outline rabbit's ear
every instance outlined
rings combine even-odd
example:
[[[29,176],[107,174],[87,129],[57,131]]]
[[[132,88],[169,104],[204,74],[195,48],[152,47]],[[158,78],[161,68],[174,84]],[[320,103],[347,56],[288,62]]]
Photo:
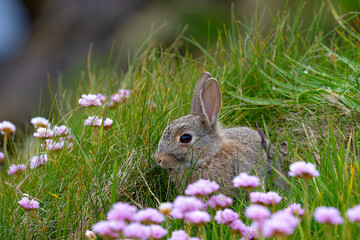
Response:
[[[201,75],[195,86],[193,96],[191,107],[191,113],[194,114],[200,114],[201,109],[200,96],[200,92],[206,80],[212,77],[210,73],[206,72],[205,72],[201,74]]]
[[[210,78],[205,82],[203,87],[200,92],[200,99],[202,107],[202,115],[207,118],[207,119],[211,126],[212,126],[216,125],[219,113],[220,113],[222,101],[219,83],[216,79],[212,78]]]

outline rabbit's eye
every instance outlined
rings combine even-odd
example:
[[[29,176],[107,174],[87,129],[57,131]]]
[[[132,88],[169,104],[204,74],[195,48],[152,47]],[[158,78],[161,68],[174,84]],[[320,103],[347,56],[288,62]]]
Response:
[[[184,143],[188,143],[191,142],[192,138],[193,137],[189,134],[183,134],[182,136],[181,134],[180,141],[180,142]]]

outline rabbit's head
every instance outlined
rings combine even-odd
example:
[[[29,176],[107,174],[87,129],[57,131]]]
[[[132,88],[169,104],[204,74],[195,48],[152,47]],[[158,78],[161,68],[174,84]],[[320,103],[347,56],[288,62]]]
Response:
[[[191,113],[174,120],[166,127],[160,140],[155,157],[158,164],[163,168],[175,171],[180,171],[187,167],[194,166],[211,157],[220,150],[222,141],[221,128],[218,122],[218,116],[221,109],[221,94],[218,81],[212,77],[209,73],[204,72],[200,77],[195,87],[191,107]]]

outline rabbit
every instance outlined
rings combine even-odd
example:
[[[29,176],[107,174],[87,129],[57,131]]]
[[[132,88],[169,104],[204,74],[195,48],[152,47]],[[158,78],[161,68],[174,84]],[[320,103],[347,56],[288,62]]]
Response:
[[[270,144],[261,131],[258,132],[247,127],[240,127],[223,129],[218,119],[222,103],[222,98],[218,81],[214,78],[208,72],[204,72],[200,77],[195,86],[191,106],[191,113],[174,120],[166,127],[160,139],[157,150],[154,156],[158,165],[169,171],[170,178],[174,181],[177,188],[183,188],[188,183],[192,183],[201,178],[214,180],[218,182],[223,192],[230,194],[235,194],[237,190],[233,187],[232,179],[242,172],[256,174],[263,182],[267,173],[268,177],[272,176],[273,166],[281,172],[282,163],[281,154],[277,154],[277,161],[275,165],[273,164],[274,156],[276,152],[275,147]],[[279,182],[279,186],[285,184],[279,176],[268,181]]]

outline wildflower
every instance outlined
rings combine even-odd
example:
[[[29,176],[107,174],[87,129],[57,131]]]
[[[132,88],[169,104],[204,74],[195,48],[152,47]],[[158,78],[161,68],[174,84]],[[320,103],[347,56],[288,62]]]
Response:
[[[189,184],[187,188],[185,189],[185,193],[186,195],[199,196],[206,196],[211,194],[219,189],[219,185],[214,181],[210,182],[210,181],[205,179],[201,179],[196,182],[192,184]]]
[[[123,203],[119,202],[119,203],[114,204],[111,209],[108,213],[107,216],[107,220],[116,220],[127,221],[131,222],[136,220],[135,216],[137,211],[137,208],[127,203]]]
[[[92,231],[86,230],[86,231],[85,235],[86,239],[91,240],[95,240],[97,238],[95,233]]]
[[[211,220],[211,216],[206,212],[202,211],[194,211],[186,213],[184,219],[185,217],[186,222],[195,224],[196,225],[202,225],[210,221]]]
[[[106,100],[106,96],[102,95],[104,94],[99,93],[96,95],[99,100],[100,98],[101,103],[104,103]]]
[[[282,197],[278,194],[275,192],[261,193],[263,192],[251,192],[250,195],[250,199],[252,203],[257,204],[261,204],[267,206],[271,205],[275,205],[279,203],[281,201]]]
[[[113,107],[122,101],[122,98],[119,93],[114,94],[113,96],[111,96],[110,100],[109,107]]]
[[[84,107],[101,106],[102,104],[102,100],[101,96],[96,95],[92,94],[83,94],[79,101],[78,101],[80,105]]]
[[[36,129],[41,127],[46,128],[50,128],[51,126],[51,125],[47,119],[42,117],[36,117],[32,118],[30,122],[31,122]]]
[[[266,207],[259,205],[250,205],[245,211],[245,216],[250,219],[255,221],[259,221],[259,222],[264,220],[270,217],[271,213]]]
[[[235,220],[229,224],[227,225],[229,226],[232,233],[234,234],[241,235],[245,235],[247,230],[247,227],[241,220],[237,219]]]
[[[334,207],[317,207],[314,212],[314,220],[320,223],[326,223],[334,225],[338,225],[343,223],[343,218],[342,218],[338,209]]]
[[[279,238],[288,236],[292,234],[297,226],[299,222],[297,218],[293,215],[286,211],[282,210],[273,214],[270,219],[266,220],[262,226],[261,230],[264,237],[279,237]]]
[[[147,226],[143,225],[139,223],[131,223],[123,229],[123,233],[126,237],[131,238],[148,239],[150,236],[150,228]]]
[[[306,210],[301,208],[301,204],[297,203],[294,203],[290,205],[289,204],[288,208],[285,209],[285,211],[287,211],[291,213],[296,216],[299,216],[300,217],[304,215],[305,211]]]
[[[53,135],[53,131],[51,129],[42,127],[40,127],[36,130],[38,131],[34,133],[33,136],[37,138],[44,139],[51,138]]]
[[[89,126],[97,127],[101,127],[103,122],[103,119],[98,117],[99,116],[90,116],[84,121],[84,125]],[[104,129],[107,129],[111,127],[114,120],[107,118],[104,123]]]
[[[130,96],[131,92],[130,90],[124,89],[119,89],[118,92],[120,95],[120,97],[128,98]]]
[[[346,213],[347,218],[351,221],[349,222],[355,222],[359,224],[360,222],[360,205],[356,205],[356,206],[347,210]]]
[[[239,175],[233,179],[233,183],[234,187],[238,187],[244,189],[251,189],[256,187],[259,186],[259,179],[255,176],[250,176],[246,173],[240,173],[240,175]]]
[[[173,231],[170,239],[168,240],[188,240],[189,238],[189,237],[185,231],[181,230],[176,230],[178,231]]]
[[[8,135],[15,132],[16,130],[16,129],[15,125],[8,121],[2,121],[4,122],[0,122],[0,130],[3,136],[4,135]]]
[[[247,239],[251,240],[252,239],[256,239],[258,238],[257,229],[255,226],[251,225],[252,226],[246,226],[246,228],[243,234],[243,239]]]
[[[3,152],[0,152],[0,163],[5,157],[5,156]]]
[[[96,233],[103,237],[110,238],[118,238],[119,236],[119,234],[112,229],[108,221],[100,221],[92,226],[92,230]]]
[[[9,167],[8,173],[9,175],[13,175],[17,173],[18,173],[19,169],[20,170],[24,172],[26,169],[26,165],[24,164],[17,165],[13,164]]]
[[[65,137],[71,135],[69,129],[64,125],[60,125],[62,126],[55,126],[53,130],[54,134],[54,136],[59,137]]]
[[[222,194],[217,194],[219,195],[211,196],[208,202],[209,206],[212,208],[218,208],[222,209],[227,207],[231,205],[232,205],[233,200],[229,197],[226,196]]]
[[[169,202],[164,202],[166,203],[162,203],[159,205],[159,209],[160,213],[161,213],[168,216],[169,214],[170,216],[170,213],[173,207],[173,204]]]
[[[46,154],[40,154],[42,155],[34,156],[30,159],[30,168],[33,169],[39,167],[43,165],[45,165],[48,160],[48,158]]]
[[[142,222],[146,224],[149,224],[160,223],[164,221],[164,216],[157,210],[153,208],[146,208],[148,209],[141,210],[137,213],[135,217],[137,221]]]
[[[203,202],[200,200],[194,197],[192,197],[178,196],[175,200],[173,206],[173,208],[170,214],[173,218],[178,219],[182,219],[184,218],[184,214],[188,212],[201,210],[203,207]]]
[[[297,161],[299,162],[292,163],[289,167],[290,170],[289,175],[293,177],[298,177],[306,179],[310,179],[310,178],[319,176],[319,172],[316,170],[315,165],[311,163],[307,163],[302,161]]]
[[[150,225],[150,237],[154,239],[160,239],[164,237],[168,232],[167,230],[162,227],[158,225]]]
[[[225,225],[229,224],[234,221],[239,217],[237,213],[230,209],[224,209],[226,210],[221,210],[217,211],[215,216],[214,218],[218,224],[225,224]]]
[[[30,210],[37,209],[39,206],[39,202],[38,202],[35,200],[29,200],[29,198],[28,197],[24,197],[19,201],[18,202],[22,208],[24,208],[26,210]]]

